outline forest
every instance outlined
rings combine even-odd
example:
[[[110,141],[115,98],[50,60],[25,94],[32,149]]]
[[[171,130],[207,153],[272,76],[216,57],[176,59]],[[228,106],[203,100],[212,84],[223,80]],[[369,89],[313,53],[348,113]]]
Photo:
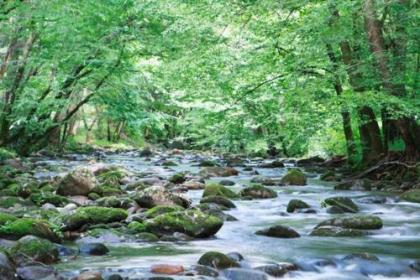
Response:
[[[415,0],[32,0],[0,0],[0,280],[51,280],[188,279],[263,280],[276,279],[345,280],[420,279],[420,4]]]

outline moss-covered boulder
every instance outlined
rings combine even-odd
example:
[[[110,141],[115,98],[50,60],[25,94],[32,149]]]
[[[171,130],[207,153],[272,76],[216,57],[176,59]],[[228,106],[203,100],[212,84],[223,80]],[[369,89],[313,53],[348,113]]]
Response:
[[[29,235],[33,235],[45,239],[47,239],[53,242],[60,242],[59,236],[55,233],[53,229],[49,223],[43,220],[39,219],[26,218],[22,218],[16,220],[12,222],[7,223],[0,227],[0,238],[16,240],[24,236]]]
[[[159,237],[154,234],[146,232],[141,232],[137,234],[135,236],[139,241],[150,242],[155,242],[159,241]]]
[[[123,193],[119,185],[114,185],[102,184],[98,184],[100,185],[96,185],[90,192],[89,195],[96,194],[100,197],[104,197],[111,196],[119,195]]]
[[[332,226],[345,228],[365,230],[372,230],[381,229],[383,226],[383,222],[379,217],[371,215],[355,215],[357,216],[335,218],[324,221],[317,225],[317,227],[328,226]]]
[[[9,208],[27,206],[33,206],[33,203],[29,200],[14,196],[2,196],[4,197],[0,197],[0,208],[9,209]]]
[[[54,205],[58,207],[61,207],[65,205],[69,202],[68,198],[63,196],[54,194],[50,192],[38,192],[40,193],[35,193],[30,196],[30,200],[36,204],[37,206],[41,206],[46,203],[49,203]]]
[[[143,223],[135,221],[132,221],[127,227],[130,233],[141,233],[146,231],[145,225]]]
[[[305,202],[301,200],[297,199],[293,199],[291,200],[290,200],[287,207],[287,211],[288,213],[292,213],[296,211],[297,210],[303,209],[307,209],[311,207]]]
[[[114,222],[118,222],[122,221],[126,219],[128,215],[127,211],[123,209],[102,207],[96,206],[89,207],[78,208],[75,213],[72,214],[63,218],[64,226],[63,230],[77,230],[86,225],[105,224]]]
[[[110,171],[103,172],[97,175],[97,180],[102,184],[112,186],[118,186],[120,185],[123,178],[127,176],[124,170],[117,168],[119,167],[114,167],[109,170]]]
[[[185,182],[186,181],[186,177],[185,173],[181,172],[177,173],[176,173],[172,175],[169,179],[170,182],[176,184],[181,184]]]
[[[350,198],[346,197],[331,197],[326,199],[321,203],[322,207],[333,206],[337,207],[344,211],[345,212],[352,213],[356,213],[359,211],[358,207]]]
[[[58,246],[48,240],[44,239],[34,236],[29,235],[21,238],[11,250],[11,254],[14,258],[18,258],[22,257],[25,258],[29,258],[34,261],[39,262],[46,264],[50,264],[55,263],[59,260],[59,251]]]
[[[284,238],[296,238],[301,236],[293,229],[289,227],[279,225],[275,225],[266,229],[260,230],[255,233],[258,235],[262,235],[271,237]]]
[[[18,219],[13,215],[7,213],[1,212],[0,213],[0,226],[1,226],[9,222],[13,222],[14,221]]]
[[[222,206],[228,208],[234,208],[236,207],[234,203],[225,197],[216,195],[217,196],[212,195],[211,196],[207,196],[202,198],[200,201],[200,203],[214,203]]]
[[[289,169],[286,175],[283,176],[281,180],[281,184],[286,185],[306,185],[307,181],[307,179],[303,172],[298,169],[294,168],[295,169]]]
[[[416,203],[420,203],[420,189],[415,189],[408,191],[404,192],[401,196],[401,199],[411,202]]]
[[[92,171],[88,169],[84,168],[79,168],[70,172],[61,179],[58,186],[57,190],[57,194],[65,196],[82,195],[87,195],[98,183]]]
[[[98,198],[95,203],[99,206],[111,208],[116,208],[129,209],[134,203],[134,201],[132,199],[128,198],[112,196],[108,197]]]
[[[198,210],[193,210],[192,209],[179,212],[172,212],[163,214],[158,216],[153,219],[145,221],[146,231],[159,235],[172,234],[177,232],[186,234],[192,237],[203,238],[211,236],[217,233],[223,224],[223,220],[219,218],[202,212]]]
[[[173,206],[177,205],[186,208],[190,207],[191,201],[186,198],[179,195],[174,194],[162,187],[157,186],[153,186],[145,189],[141,191],[136,193],[133,197],[138,205],[144,208],[151,208],[162,205],[167,206]]]
[[[228,214],[222,211],[224,211],[230,209],[222,205],[213,203],[201,203],[197,205],[192,209],[198,209],[203,212],[210,215],[215,216],[219,218],[224,221],[237,221],[237,219],[231,215]]]
[[[260,184],[252,184],[252,185],[241,190],[240,195],[243,197],[248,197],[256,199],[262,199],[275,198],[277,197],[277,193],[273,190],[266,187]]]
[[[205,167],[201,169],[199,173],[201,176],[208,177],[224,177],[235,176],[239,174],[238,170],[232,167],[220,167],[217,166],[213,167]]]
[[[156,206],[150,209],[145,212],[145,217],[149,219],[154,218],[162,214],[174,212],[179,211],[183,211],[184,209],[183,207],[176,205],[172,206],[164,205],[159,205],[161,206]]]
[[[218,269],[223,269],[235,267],[239,267],[240,265],[235,261],[226,255],[222,253],[213,251],[210,251],[201,256],[199,260],[198,259],[198,264],[211,267]]]
[[[239,195],[237,194],[233,191],[224,186],[217,183],[210,183],[206,185],[203,193],[203,197],[212,196],[220,196],[231,199],[239,198]]]
[[[310,234],[311,236],[330,237],[358,237],[363,236],[367,234],[367,232],[361,230],[355,229],[351,229],[339,227],[331,226],[321,226],[323,227],[318,227],[313,230]]]

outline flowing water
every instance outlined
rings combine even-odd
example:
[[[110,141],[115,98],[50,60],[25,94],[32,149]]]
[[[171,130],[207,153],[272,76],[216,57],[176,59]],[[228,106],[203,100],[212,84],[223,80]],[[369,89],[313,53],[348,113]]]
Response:
[[[319,175],[307,173],[309,178],[307,186],[280,187],[271,187],[278,192],[278,198],[262,200],[235,201],[237,208],[227,211],[239,221],[226,222],[214,238],[184,242],[133,243],[127,242],[108,243],[110,254],[102,257],[81,257],[75,260],[64,261],[56,268],[71,272],[87,269],[100,269],[109,274],[115,272],[137,279],[148,275],[151,264],[180,264],[186,267],[196,264],[200,256],[207,251],[213,250],[225,253],[238,252],[245,257],[244,266],[253,267],[269,263],[290,262],[299,265],[299,270],[287,273],[282,279],[420,279],[420,274],[409,268],[413,263],[420,260],[420,204],[399,201],[394,194],[352,191],[338,191],[333,189],[333,185],[319,180]],[[323,199],[333,196],[350,196],[358,205],[362,214],[376,214],[384,221],[384,227],[368,236],[347,238],[321,237],[308,236],[317,223],[332,217],[319,205]],[[192,173],[199,173],[195,155],[174,156],[169,158],[180,165],[169,168],[155,166],[158,156],[148,161],[134,153],[121,153],[103,156],[96,161],[120,166],[136,174],[149,171],[158,172],[158,176],[167,176],[179,171],[188,171]],[[45,160],[38,162],[41,166],[53,166],[57,172],[38,170],[36,177],[50,177],[66,171],[76,166],[91,165],[90,158],[80,159]],[[255,231],[276,224],[290,226],[300,233],[301,238],[289,239],[273,238],[255,235]],[[317,212],[313,214],[296,213],[286,214],[287,202],[296,198],[304,200]],[[250,160],[249,164],[263,176],[278,178],[285,173],[287,168],[262,169],[256,167],[257,163]],[[231,189],[240,190],[254,176],[238,167],[241,175],[227,178],[237,183]],[[346,260],[342,258],[353,253],[370,253],[379,257],[380,261],[371,261],[359,259]],[[185,194],[193,200],[193,205],[198,203],[202,194],[202,190],[194,190]],[[376,204],[369,202],[371,197],[384,199],[385,203]],[[222,178],[210,178],[216,182]]]

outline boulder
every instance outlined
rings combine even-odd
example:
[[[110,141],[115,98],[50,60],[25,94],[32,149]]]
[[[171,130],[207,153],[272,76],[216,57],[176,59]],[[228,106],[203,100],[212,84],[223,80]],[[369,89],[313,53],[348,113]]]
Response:
[[[294,168],[295,169],[289,169],[286,175],[283,176],[281,180],[281,184],[286,185],[306,185],[307,180],[305,174],[304,176],[303,172],[298,169]]]
[[[25,258],[29,257],[32,261],[40,262],[46,264],[50,264],[58,262],[59,258],[59,250],[57,246],[46,239],[42,239],[35,236],[28,235],[19,239],[15,246],[11,250],[11,255],[16,259],[21,258],[21,257]]]
[[[283,162],[276,160],[271,162],[266,162],[259,165],[260,168],[284,168],[285,166]]]
[[[57,194],[65,196],[80,195],[87,195],[97,185],[97,181],[92,171],[88,169],[84,168],[79,168],[70,172],[62,178],[58,185]]]
[[[256,176],[252,178],[250,182],[253,183],[261,184],[267,186],[272,186],[280,184],[280,182],[268,177],[262,176]]]
[[[159,264],[158,264],[151,266],[151,272],[156,274],[171,275],[175,275],[180,274],[184,272],[184,267],[181,265],[160,264]]]
[[[235,176],[239,174],[239,173],[235,168],[231,167],[205,167],[200,170],[200,175],[207,177],[224,177]]]
[[[231,199],[234,199],[240,197],[235,192],[222,185],[215,183],[210,183],[206,185],[203,193],[203,197],[212,196],[220,196]]]
[[[271,237],[284,238],[296,238],[301,236],[293,229],[289,227],[278,225],[277,225],[256,232],[257,235],[262,235]]]
[[[115,196],[109,196],[111,197],[106,197],[100,198],[96,200],[96,204],[99,206],[113,208],[117,208],[128,209],[133,206],[134,202],[132,199],[128,198],[119,197]]]
[[[311,207],[305,202],[301,200],[297,199],[293,199],[291,200],[290,200],[287,207],[287,211],[288,213],[292,213],[296,211],[296,210],[303,209],[307,209]]]
[[[331,197],[324,200],[321,205],[324,207],[331,206],[335,206],[341,209],[345,212],[352,213],[356,213],[359,211],[358,207],[350,198],[346,197]]]
[[[73,280],[103,280],[102,275],[102,273],[97,271],[86,271],[81,273]]]
[[[211,236],[217,233],[223,224],[223,220],[214,216],[206,214],[198,210],[191,209],[180,212],[176,212],[166,213],[158,216],[153,219],[145,221],[144,225],[145,225],[147,231],[161,236],[167,234],[172,234],[176,232],[183,233],[195,238],[203,238]]]
[[[207,196],[201,199],[200,202],[201,203],[214,203],[222,206],[228,208],[236,208],[235,204],[233,202],[226,198],[221,196],[217,196],[211,195],[212,196]]]
[[[258,184],[253,184],[249,187],[247,187],[241,190],[240,195],[243,197],[250,197],[256,199],[264,199],[275,198],[277,197],[277,193],[273,190],[263,186],[264,185]]]
[[[13,215],[7,213],[1,212],[0,213],[0,226],[1,226],[9,222],[13,222],[14,221],[18,219]]]
[[[152,208],[156,206],[162,205],[167,206],[173,206],[177,205],[187,209],[191,205],[191,201],[179,195],[174,194],[162,187],[157,186],[153,186],[145,189],[135,194],[133,198],[137,203],[141,207],[148,208]]]
[[[314,229],[310,234],[311,236],[330,237],[358,237],[366,235],[366,232],[356,229],[350,229],[332,226],[322,226]]]
[[[161,206],[156,206],[150,209],[145,212],[145,217],[149,219],[152,218],[154,218],[159,215],[167,213],[179,211],[183,211],[184,209],[183,207],[176,205],[172,206],[160,205]]]
[[[16,270],[15,272],[15,267],[12,261],[9,257],[8,254],[5,253],[0,250],[0,280],[17,280],[17,277],[15,276]]]
[[[415,203],[420,203],[420,189],[412,189],[414,190],[410,190],[403,193],[400,197],[404,200]]]
[[[80,245],[79,246],[79,253],[86,255],[92,255],[97,256],[106,255],[109,251],[109,249],[102,243],[84,243]]]
[[[206,266],[209,266],[218,269],[224,269],[228,268],[239,267],[239,264],[230,258],[226,255],[222,253],[213,251],[210,251],[201,256],[199,260],[198,259],[198,264]]]
[[[198,181],[187,181],[182,184],[182,188],[183,187],[189,190],[196,190],[203,189],[205,188],[205,184]]]
[[[273,277],[277,277],[275,278],[281,277],[288,272],[294,270],[296,270],[296,266],[294,264],[290,263],[283,263],[279,264],[270,264],[261,266],[254,268],[257,270],[259,270]]]
[[[328,226],[332,226],[352,229],[367,230],[375,230],[383,228],[383,222],[379,217],[371,215],[355,215],[357,216],[335,218],[324,221],[318,224],[317,227]]]
[[[126,219],[128,215],[127,211],[122,209],[91,206],[92,207],[82,207],[77,209],[75,213],[69,215],[63,218],[64,225],[63,230],[71,231],[80,229],[82,226],[86,225],[103,224],[122,221]]]
[[[185,173],[181,172],[177,173],[176,173],[169,178],[169,181],[172,183],[177,184],[181,184],[185,182],[186,180],[186,178]]]
[[[0,227],[0,238],[16,240],[27,235],[32,235],[36,236],[40,238],[47,239],[53,242],[60,242],[60,238],[53,230],[49,223],[43,220],[38,219],[26,218],[23,218],[10,222]]]

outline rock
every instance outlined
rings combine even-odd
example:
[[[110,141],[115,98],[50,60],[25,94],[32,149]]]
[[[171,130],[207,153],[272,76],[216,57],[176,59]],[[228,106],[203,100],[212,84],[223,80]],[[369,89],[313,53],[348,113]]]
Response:
[[[244,260],[244,258],[240,253],[236,252],[231,252],[227,254],[228,257],[235,261],[239,263],[240,262]]]
[[[200,170],[200,175],[208,177],[224,177],[235,176],[239,174],[239,173],[235,168],[229,167],[205,167]]]
[[[97,185],[97,181],[92,171],[88,169],[84,168],[78,168],[64,176],[59,183],[57,191],[57,194],[65,196],[80,195],[86,195]]]
[[[53,280],[57,279],[56,276],[57,273],[54,268],[55,267],[43,265],[29,265],[27,266],[19,267],[17,270],[17,275],[21,278],[19,279],[30,280]],[[1,275],[0,278],[1,280]]]
[[[150,148],[144,148],[141,152],[140,150],[139,156],[142,157],[149,157],[153,156],[153,153]]]
[[[105,197],[97,199],[96,203],[98,206],[112,208],[116,208],[129,209],[134,203],[134,201],[129,198],[125,198],[113,196],[109,196],[111,197]]]
[[[329,206],[335,206],[342,209],[345,212],[352,213],[356,213],[359,211],[358,207],[350,198],[346,197],[332,197],[324,200],[321,205],[324,207]]]
[[[307,182],[306,176],[298,169],[289,169],[287,173],[287,174],[282,177],[281,182],[284,185],[306,185],[306,180]]]
[[[407,191],[403,193],[400,197],[404,200],[415,203],[420,203],[420,189],[412,189],[414,190]]]
[[[321,226],[323,227],[318,227],[313,230],[310,234],[311,236],[330,237],[358,237],[366,235],[366,232],[360,230],[354,229],[348,229],[339,227],[329,226]]]
[[[100,243],[84,243],[79,246],[79,251],[81,254],[88,255],[92,255],[97,256],[106,255],[109,251],[109,250],[104,244]]]
[[[9,222],[13,222],[17,220],[17,218],[13,215],[7,213],[1,212],[0,213],[0,226],[1,226]]]
[[[46,221],[38,219],[26,218],[23,218],[10,222],[6,225],[0,226],[0,238],[3,238],[15,240],[27,235],[33,235],[42,238],[47,239],[53,242],[60,242],[60,238],[52,229],[50,225]]]
[[[74,279],[76,280],[103,280],[101,272],[93,271],[87,271],[82,273]]]
[[[117,167],[111,167],[110,170],[106,171],[107,172],[102,172],[96,176],[98,180],[101,184],[105,185],[118,187],[126,176],[126,172],[123,170]]]
[[[8,255],[0,250],[0,280],[15,280],[17,279],[15,275],[15,269],[14,265]]]
[[[225,180],[227,179],[219,181],[219,185],[220,184],[224,186],[234,186],[235,184],[235,182],[230,180]]]
[[[334,205],[335,206],[328,207],[326,211],[327,213],[332,214],[342,214],[346,212],[341,208]]]
[[[177,173],[171,176],[169,179],[170,182],[176,184],[181,184],[186,181],[186,177],[184,173],[182,172],[178,173]]]
[[[358,216],[334,218],[324,221],[317,225],[317,227],[328,226],[332,226],[345,228],[365,230],[372,230],[381,229],[383,225],[382,221],[379,217],[371,215],[356,215]]]
[[[126,219],[128,215],[127,211],[122,209],[101,207],[91,206],[93,207],[82,207],[77,209],[76,212],[70,215],[63,218],[64,227],[63,230],[79,230],[82,226],[90,224],[90,225],[101,224],[105,224],[114,222],[118,222]]]
[[[308,158],[299,160],[296,162],[297,166],[308,166],[320,164],[326,161],[322,158],[318,156]]]
[[[188,181],[182,184],[183,187],[188,189],[189,190],[196,190],[203,189],[205,188],[205,184],[197,181]]]
[[[280,264],[270,264],[261,266],[254,268],[257,270],[259,270],[273,277],[281,277],[288,272],[294,270],[296,270],[296,266],[294,264],[288,263],[284,263]]]
[[[49,264],[56,263],[59,259],[59,251],[57,246],[46,239],[42,239],[35,236],[27,235],[29,236],[22,237],[11,250],[11,254],[15,259],[23,257],[25,258],[28,257],[33,261],[40,262],[45,264]]]
[[[297,199],[293,199],[291,200],[290,200],[287,207],[287,211],[288,213],[292,213],[296,211],[296,210],[303,209],[307,209],[311,207],[305,202],[301,200]]]
[[[296,238],[301,236],[296,232],[296,231],[289,227],[278,225],[277,225],[256,232],[257,235],[262,235],[271,237],[284,238]]]
[[[212,267],[218,269],[224,269],[228,268],[239,267],[239,264],[230,258],[226,255],[219,252],[211,251],[210,251],[201,256],[199,260],[198,259],[198,264]]]
[[[175,275],[180,274],[184,272],[184,267],[180,265],[176,265],[160,264],[156,264],[158,265],[153,265],[151,268],[151,272],[156,274]]]
[[[332,170],[328,170],[328,171],[321,175],[320,178],[321,180],[326,181],[337,181],[338,179],[338,178],[334,171]]]
[[[263,186],[264,185],[258,184],[253,184],[249,187],[245,188],[241,190],[240,195],[243,197],[249,197],[257,199],[264,199],[273,198],[277,197],[277,193],[275,191]]]
[[[153,219],[144,222],[147,231],[158,235],[172,234],[176,232],[183,233],[195,238],[203,238],[211,236],[217,233],[224,223],[220,218],[206,214],[198,210],[194,210],[186,210],[182,212],[176,212],[166,213],[158,216]]]
[[[35,193],[30,196],[30,200],[36,204],[37,206],[41,206],[44,204],[49,203],[55,206],[60,207],[64,206],[65,205],[69,202],[69,198],[60,195],[56,195],[50,192],[38,192],[40,193]]]
[[[262,176],[256,176],[252,178],[250,182],[253,183],[261,184],[267,186],[273,186],[278,184],[281,182],[278,182],[271,178]]]
[[[212,196],[207,196],[201,199],[200,202],[201,203],[214,203],[223,206],[227,208],[236,208],[235,204],[233,202],[226,198],[221,196],[217,196],[211,195]]]
[[[212,196],[220,196],[231,199],[234,199],[239,197],[236,193],[222,185],[215,183],[210,183],[206,185],[203,193],[203,197]]]
[[[183,211],[185,209],[182,207],[177,205],[173,206],[170,206],[163,205],[159,206],[156,206],[146,211],[145,216],[145,217],[150,219],[162,214],[179,211]]]
[[[184,208],[189,208],[191,201],[179,195],[174,194],[162,187],[156,186],[152,186],[154,187],[149,187],[137,193],[133,198],[139,205],[141,207],[148,208],[152,208],[156,206],[162,205],[167,206],[173,206],[178,205]]]
[[[159,241],[159,239],[155,234],[144,232],[142,232],[138,234],[137,233],[136,237],[138,240],[146,242],[155,242]]]
[[[141,233],[146,231],[145,227],[143,223],[136,221],[132,221],[128,226],[129,232],[132,233]]]
[[[268,279],[267,275],[263,272],[256,270],[240,268],[230,268],[223,271],[223,274],[227,279],[232,280],[268,280]]]
[[[359,179],[361,180],[347,181],[343,182],[336,185],[334,187],[335,190],[346,190],[361,191],[365,190],[370,191],[372,188],[372,184],[370,180],[364,179]]]
[[[195,272],[195,274],[204,276],[213,277],[218,277],[219,275],[218,271],[210,267],[202,265],[195,265],[190,268]]]
[[[258,166],[261,168],[281,168],[285,167],[284,163],[280,161],[276,160],[275,161],[263,163]]]
[[[211,203],[201,203],[197,205],[192,209],[198,209],[207,214],[218,217],[224,221],[236,221],[238,220],[234,217],[230,215],[223,212],[224,211],[229,209],[219,204]]]

